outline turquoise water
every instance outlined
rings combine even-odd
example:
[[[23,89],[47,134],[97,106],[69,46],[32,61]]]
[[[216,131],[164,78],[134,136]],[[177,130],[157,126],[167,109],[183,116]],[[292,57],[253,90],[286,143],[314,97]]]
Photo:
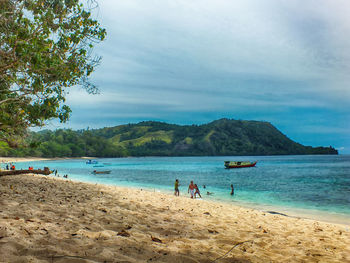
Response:
[[[86,164],[86,160],[81,159],[22,163],[16,165],[17,169],[25,169],[30,165],[41,168],[46,165],[51,169],[57,169],[60,175],[68,174],[70,179],[78,181],[152,189],[172,193],[175,179],[180,179],[180,195],[187,195],[187,186],[192,179],[200,188],[203,199],[238,203],[263,209],[301,209],[305,211],[322,212],[330,215],[341,216],[350,219],[350,155],[326,156],[311,156],[219,157],[155,157],[98,159],[98,165],[105,167],[92,167],[97,164]],[[258,161],[256,168],[224,169],[224,160]],[[95,170],[110,170],[111,174],[103,174],[95,175],[91,173]],[[235,196],[230,195],[230,184],[235,186]],[[208,190],[213,195],[206,195]]]

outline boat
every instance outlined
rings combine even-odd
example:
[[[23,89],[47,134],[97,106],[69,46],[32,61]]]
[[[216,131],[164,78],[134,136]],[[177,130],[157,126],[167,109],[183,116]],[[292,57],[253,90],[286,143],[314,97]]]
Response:
[[[253,162],[247,161],[225,161],[225,163],[224,164],[227,169],[236,168],[241,168],[254,167],[256,165],[257,161]]]
[[[95,170],[94,169],[93,174],[109,174],[112,172],[110,170],[100,171]]]
[[[85,164],[96,164],[99,162],[95,160],[89,160],[85,162],[87,163]]]

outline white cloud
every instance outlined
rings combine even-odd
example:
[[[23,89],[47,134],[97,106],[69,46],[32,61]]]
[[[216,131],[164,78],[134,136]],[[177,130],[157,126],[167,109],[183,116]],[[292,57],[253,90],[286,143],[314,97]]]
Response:
[[[286,115],[279,115],[278,111],[299,115],[316,113],[316,118],[321,118],[326,111],[329,117],[341,113],[349,123],[350,81],[350,2],[345,0],[280,1],[276,0],[239,0],[235,1],[223,0],[130,0],[124,1],[104,0],[99,2],[99,19],[106,28],[108,33],[105,43],[97,47],[96,51],[103,55],[102,65],[94,72],[93,78],[101,90],[101,95],[91,96],[80,91],[73,91],[68,97],[68,103],[75,109],[74,114],[79,116],[78,105],[85,110],[91,108],[96,109],[89,114],[97,114],[107,122],[109,118],[157,118],[170,120],[176,115],[180,116],[185,112],[193,114],[193,119],[204,119],[210,111],[212,116],[238,113],[242,116],[267,116],[271,119],[282,122],[286,121]],[[334,133],[343,133],[335,127]],[[290,122],[290,128],[295,124]]]

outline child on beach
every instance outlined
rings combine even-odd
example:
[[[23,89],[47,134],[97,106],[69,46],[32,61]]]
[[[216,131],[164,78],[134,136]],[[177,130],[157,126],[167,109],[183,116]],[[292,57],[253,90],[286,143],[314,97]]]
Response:
[[[197,193],[201,199],[202,198],[198,187],[196,183],[195,186],[194,184],[195,190],[194,197],[196,198]]]
[[[188,193],[190,193],[192,199],[194,197],[194,193],[195,187],[193,183],[193,181],[191,181],[189,186],[188,189]]]
[[[179,196],[179,181],[180,180],[176,179],[175,184],[175,193],[174,194],[175,196]]]

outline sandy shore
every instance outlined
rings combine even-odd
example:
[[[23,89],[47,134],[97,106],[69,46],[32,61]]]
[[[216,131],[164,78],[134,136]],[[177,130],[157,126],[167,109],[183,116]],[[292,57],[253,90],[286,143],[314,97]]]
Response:
[[[348,225],[340,225],[267,213],[245,208],[202,200],[193,200],[187,197],[177,197],[161,193],[125,188],[74,182],[67,180],[35,175],[0,176],[0,262],[350,262],[350,230]]]
[[[67,158],[51,158],[33,157],[0,157],[0,163],[8,163],[25,162],[37,161],[54,160],[59,160],[76,159],[92,159],[96,157],[83,157],[71,158],[73,157]]]
[[[39,161],[48,160],[52,160],[52,159],[36,157],[0,157],[0,163],[9,163],[22,162]]]

